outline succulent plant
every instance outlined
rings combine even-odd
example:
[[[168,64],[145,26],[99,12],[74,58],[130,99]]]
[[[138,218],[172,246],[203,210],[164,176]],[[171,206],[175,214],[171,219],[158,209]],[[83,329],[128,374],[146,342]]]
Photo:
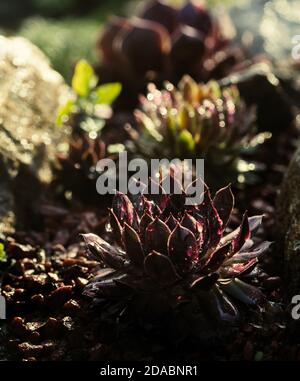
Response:
[[[145,6],[140,9],[137,17],[125,18],[115,17],[111,18],[101,35],[97,43],[98,53],[101,64],[97,69],[101,78],[108,81],[115,77],[123,84],[126,91],[126,99],[121,98],[117,103],[121,107],[133,107],[136,103],[138,94],[144,90],[147,82],[152,81],[159,84],[166,79],[176,83],[184,74],[188,74],[197,80],[206,81],[211,78],[222,77],[228,74],[230,70],[239,59],[238,55],[229,45],[228,38],[222,35],[218,23],[207,9],[196,1],[189,1],[181,8],[176,8],[164,1],[155,0],[146,2]]]
[[[75,137],[71,139],[68,150],[61,152],[58,156],[60,167],[58,174],[59,185],[64,187],[64,191],[70,191],[81,199],[90,202],[93,198],[98,202],[98,195],[96,191],[96,181],[98,174],[96,171],[96,166],[99,161],[105,158],[115,159],[114,153],[119,150],[119,145],[106,145],[104,141],[98,138],[94,139],[89,138],[87,134],[79,137]]]
[[[85,288],[84,294],[96,301],[105,301],[107,305],[106,313],[110,309],[115,312],[133,311],[135,319],[157,320],[175,313],[181,316],[181,309],[188,305],[193,306],[191,314],[198,317],[197,328],[204,331],[206,325],[201,325],[203,321],[209,322],[212,317],[217,323],[236,323],[243,314],[242,304],[255,308],[264,308],[268,303],[263,293],[255,283],[258,259],[270,246],[269,242],[256,243],[254,235],[263,220],[261,216],[248,217],[245,212],[240,227],[228,233],[227,228],[234,204],[234,198],[229,186],[218,191],[212,200],[208,186],[204,186],[203,203],[199,205],[185,206],[185,193],[179,195],[164,193],[162,186],[160,195],[145,195],[144,192],[134,196],[117,193],[114,198],[110,215],[107,240],[92,234],[83,235],[90,256],[102,264],[103,269],[97,272]]]
[[[72,125],[74,135],[88,134],[93,139],[100,135],[102,130],[105,125],[106,119],[111,116],[111,110],[110,106],[120,94],[122,87],[120,83],[108,83],[98,86],[98,78],[95,74],[94,69],[90,66],[88,62],[84,60],[80,60],[76,65],[72,81],[72,88],[76,96],[70,99],[59,109],[57,117],[57,126],[64,124]]]
[[[217,179],[222,179],[222,186],[229,182],[237,183],[253,180],[255,165],[241,159],[241,155],[250,154],[258,144],[262,142],[271,135],[265,132],[255,136],[255,113],[253,108],[248,108],[240,98],[238,90],[234,85],[221,88],[216,81],[211,81],[206,84],[197,84],[190,76],[184,76],[177,88],[170,83],[166,83],[165,88],[161,91],[153,84],[148,85],[148,94],[140,98],[140,108],[135,113],[139,127],[137,132],[128,125],[127,129],[133,140],[127,145],[136,155],[149,158],[188,159],[204,159],[206,182],[210,185],[221,184]]]

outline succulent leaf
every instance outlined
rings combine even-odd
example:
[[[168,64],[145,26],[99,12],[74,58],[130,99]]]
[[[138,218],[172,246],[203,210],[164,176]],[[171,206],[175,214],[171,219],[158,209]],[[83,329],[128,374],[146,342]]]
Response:
[[[180,278],[175,269],[171,261],[168,257],[154,251],[146,256],[144,264],[146,274],[156,281],[163,285],[169,285],[175,283]]]
[[[195,237],[193,233],[189,230],[185,228],[178,223],[169,238],[168,245],[168,252],[170,257],[177,265],[177,269],[180,273],[183,272],[187,272],[191,271],[199,259],[199,252],[197,242]]]
[[[147,243],[147,252],[156,251],[160,249],[161,254],[167,254],[168,250],[168,240],[171,233],[171,232],[167,225],[161,220],[157,217],[156,217],[153,222],[151,222],[148,226],[146,230],[145,236],[145,240]]]
[[[130,227],[127,223],[124,224],[123,237],[123,241],[126,253],[132,263],[138,266],[141,266],[144,260],[144,254],[141,242],[139,237],[135,230]]]
[[[223,229],[225,229],[227,225],[233,209],[234,205],[234,197],[232,193],[231,188],[232,187],[228,186],[224,188],[223,188],[217,192],[213,200],[213,204],[217,211],[221,219],[223,224],[222,225]]]

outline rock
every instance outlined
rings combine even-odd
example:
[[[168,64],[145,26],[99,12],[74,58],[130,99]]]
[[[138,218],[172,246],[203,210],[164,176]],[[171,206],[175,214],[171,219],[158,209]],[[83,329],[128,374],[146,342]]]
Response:
[[[232,84],[237,85],[242,96],[249,106],[256,106],[257,112],[257,123],[260,131],[270,131],[275,134],[290,126],[294,119],[293,107],[295,105],[292,99],[287,94],[293,85],[282,79],[274,66],[269,62],[262,61],[254,64],[230,75],[220,81],[222,86],[227,86]]]
[[[12,232],[15,221],[21,224],[32,208],[32,201],[38,197],[41,187],[50,182],[52,178],[51,163],[55,156],[56,143],[62,140],[62,131],[55,127],[55,119],[58,106],[68,96],[69,90],[62,77],[50,67],[49,61],[39,49],[26,40],[18,37],[6,38],[0,36],[0,171],[0,232]]]
[[[281,248],[283,251],[283,255],[285,276],[289,291],[292,295],[299,294],[300,286],[300,199],[299,195],[300,183],[300,147],[291,162],[282,185],[278,201],[277,215],[278,233],[281,238]]]

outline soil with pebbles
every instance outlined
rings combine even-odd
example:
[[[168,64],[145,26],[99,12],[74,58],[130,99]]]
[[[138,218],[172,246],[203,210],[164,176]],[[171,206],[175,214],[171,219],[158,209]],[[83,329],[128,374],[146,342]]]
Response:
[[[263,285],[269,300],[283,305],[281,322],[270,322],[263,326],[245,323],[223,344],[208,348],[199,346],[196,340],[185,341],[175,346],[145,330],[141,331],[136,326],[121,331],[118,324],[99,318],[106,312],[100,307],[92,308],[89,300],[82,296],[83,289],[95,271],[99,268],[99,264],[88,259],[85,248],[80,239],[80,233],[103,233],[106,222],[106,205],[101,205],[98,211],[94,208],[61,205],[58,201],[48,201],[39,205],[39,226],[25,232],[19,231],[5,241],[8,264],[3,276],[2,293],[6,299],[8,316],[6,324],[0,330],[0,355],[1,359],[32,361],[39,360],[149,360],[164,359],[196,361],[201,360],[300,360],[300,323],[291,319],[289,300],[285,299],[284,287],[277,276],[281,273],[280,261],[273,248],[262,263],[263,268],[270,276]],[[258,232],[259,239],[273,240],[276,236],[275,227],[275,208],[277,193],[285,168],[294,149],[292,139],[281,137],[276,164],[272,163],[268,146],[263,154],[268,167],[264,182],[247,189],[247,192],[236,190],[237,210],[244,211],[248,204],[249,214],[266,213],[264,228]],[[240,216],[237,212],[232,222],[234,226],[239,223]],[[289,136],[297,137],[298,132],[294,131]]]
[[[3,358],[11,360],[36,361],[79,360],[151,360],[164,359],[198,361],[203,360],[300,360],[300,344],[295,338],[300,331],[300,327],[295,323],[290,321],[287,308],[284,323],[271,323],[261,327],[246,322],[222,345],[209,348],[199,346],[196,340],[184,341],[174,347],[163,340],[154,339],[150,331],[139,331],[139,327],[132,327],[127,330],[119,330],[118,324],[100,319],[102,312],[101,307],[91,307],[90,301],[82,295],[82,291],[92,275],[99,268],[99,264],[88,259],[85,248],[79,237],[79,233],[92,232],[102,234],[105,224],[105,217],[93,212],[70,212],[66,215],[60,207],[49,206],[41,208],[47,216],[43,218],[46,225],[43,233],[35,231],[17,233],[6,241],[6,250],[10,265],[3,276],[2,292],[7,302],[8,319],[5,328],[7,333],[1,337]],[[282,303],[283,297],[280,280],[272,276],[264,286],[270,300]]]

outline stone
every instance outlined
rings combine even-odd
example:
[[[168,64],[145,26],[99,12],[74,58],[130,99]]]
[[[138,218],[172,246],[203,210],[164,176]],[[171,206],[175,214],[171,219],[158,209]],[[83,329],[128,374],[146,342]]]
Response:
[[[255,106],[257,114],[257,123],[259,131],[270,131],[273,133],[277,133],[290,126],[294,119],[293,106],[298,106],[299,99],[294,99],[288,94],[293,92],[296,93],[298,89],[296,89],[294,84],[284,80],[273,65],[267,61],[261,61],[237,71],[220,81],[221,86],[228,86],[232,84],[237,86],[243,98],[249,106]],[[290,68],[289,73],[292,72]]]
[[[300,195],[299,191],[300,187],[300,149],[299,147],[293,158],[288,169],[279,194],[276,217],[278,226],[278,234],[280,238],[279,250],[283,252],[283,257],[285,277],[289,292],[293,295],[300,293]]]
[[[52,162],[54,161],[57,143],[62,141],[62,131],[55,126],[56,113],[60,104],[64,102],[69,95],[69,90],[62,77],[52,69],[47,58],[39,49],[25,39],[18,37],[8,38],[0,36],[0,232],[11,232],[16,222],[21,225],[33,208],[32,200],[37,199],[43,186],[50,183],[52,178]]]

